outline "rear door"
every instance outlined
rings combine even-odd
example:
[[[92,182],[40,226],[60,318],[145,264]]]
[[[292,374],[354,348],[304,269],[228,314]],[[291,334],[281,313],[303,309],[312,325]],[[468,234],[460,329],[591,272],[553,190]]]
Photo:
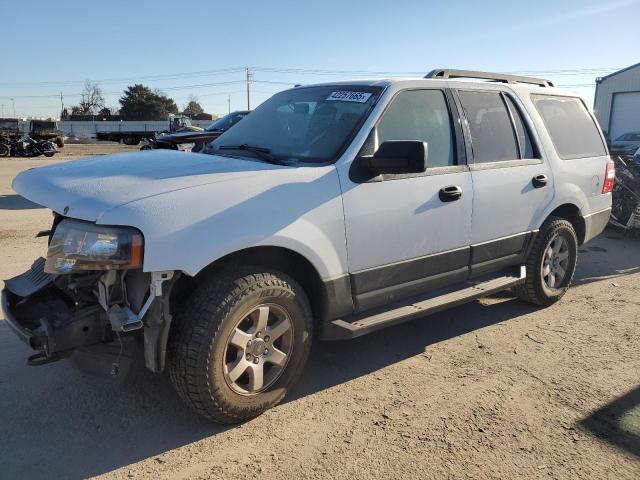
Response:
[[[532,123],[516,96],[507,91],[461,89],[456,92],[466,119],[466,129],[471,158],[470,167],[474,193],[471,229],[471,275],[477,276],[521,263],[532,238],[532,231],[539,227],[536,223],[553,198],[553,177],[548,162],[543,161],[534,132]]]
[[[383,175],[373,178],[359,178],[356,171],[357,162],[340,164],[339,171],[343,194],[349,265],[353,292],[359,310],[364,310],[420,294],[433,288],[465,280],[468,276],[470,230],[473,193],[470,174],[466,165],[463,139],[456,108],[451,94],[442,89],[416,89],[399,91],[392,99],[371,133],[360,155],[372,154],[382,142],[389,140],[416,140],[428,143],[427,172],[396,175]],[[448,187],[458,187],[462,193],[459,198],[442,200],[440,190]]]

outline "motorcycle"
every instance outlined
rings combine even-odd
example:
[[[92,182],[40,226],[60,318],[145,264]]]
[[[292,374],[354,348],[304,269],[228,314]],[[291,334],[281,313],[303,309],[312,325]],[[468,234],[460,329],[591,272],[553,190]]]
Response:
[[[640,156],[618,156],[613,159],[616,167],[616,179],[614,188],[612,194],[612,210],[609,222],[613,226],[624,229],[626,231],[633,231],[640,232]]]
[[[42,140],[38,141],[28,136],[11,144],[10,151],[12,156],[29,157],[36,157],[42,155],[46,157],[52,157],[57,151],[53,142],[49,140]]]

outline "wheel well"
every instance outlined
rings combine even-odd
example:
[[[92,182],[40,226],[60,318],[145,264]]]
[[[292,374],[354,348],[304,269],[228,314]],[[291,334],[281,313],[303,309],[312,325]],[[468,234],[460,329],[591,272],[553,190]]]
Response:
[[[563,204],[555,209],[549,216],[554,216],[563,218],[571,222],[576,232],[578,239],[578,244],[581,245],[584,241],[586,228],[584,219],[578,207],[572,204]]]
[[[309,300],[314,319],[324,318],[326,307],[326,292],[319,274],[315,268],[308,259],[296,252],[285,248],[264,246],[266,247],[253,247],[235,252],[222,257],[206,267],[194,277],[183,275],[178,281],[172,292],[172,309],[179,308],[180,304],[197,285],[210,278],[222,269],[229,269],[235,266],[257,266],[280,271],[293,278],[304,290]]]

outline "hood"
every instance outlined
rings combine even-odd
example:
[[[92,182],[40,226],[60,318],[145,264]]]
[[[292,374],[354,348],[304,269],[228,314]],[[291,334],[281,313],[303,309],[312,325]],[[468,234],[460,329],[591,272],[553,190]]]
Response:
[[[43,167],[29,169],[19,174],[14,180],[12,186],[17,193],[31,201],[51,209],[62,215],[89,221],[97,221],[107,210],[144,198],[168,192],[219,182],[223,182],[285,168],[257,161],[195,153],[185,153],[172,150],[148,150],[138,152],[94,157]]]

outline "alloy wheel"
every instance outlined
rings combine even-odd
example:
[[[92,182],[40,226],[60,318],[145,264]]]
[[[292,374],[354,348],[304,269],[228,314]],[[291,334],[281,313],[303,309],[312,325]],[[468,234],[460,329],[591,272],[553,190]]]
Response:
[[[560,288],[567,274],[569,265],[569,243],[562,235],[555,235],[550,241],[545,250],[541,267],[541,275],[546,286],[551,289],[555,289]]]
[[[235,326],[228,338],[223,358],[224,363],[223,368],[225,380],[231,389],[240,395],[254,395],[267,389],[277,381],[285,370],[288,361],[292,353],[294,340],[293,323],[289,315],[281,306],[273,304],[263,304],[254,308],[244,316]]]

